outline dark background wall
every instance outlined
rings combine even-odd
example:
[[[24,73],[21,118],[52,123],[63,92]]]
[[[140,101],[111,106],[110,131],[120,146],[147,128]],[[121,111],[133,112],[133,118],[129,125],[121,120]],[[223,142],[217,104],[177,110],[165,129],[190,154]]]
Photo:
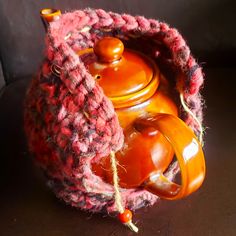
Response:
[[[106,0],[95,1],[93,0],[60,0],[56,1],[50,0],[45,1],[17,0],[0,0],[0,58],[6,82],[8,83],[36,72],[43,55],[44,35],[44,30],[39,17],[39,10],[46,7],[51,7],[60,8],[63,12],[75,9],[82,9],[88,7],[97,8],[101,8],[121,13],[126,12],[135,15],[143,15],[148,18],[154,18],[166,22],[175,27],[180,31],[187,41],[193,53],[199,60],[199,62],[204,62],[206,66],[231,66],[235,65],[236,41],[236,32],[235,28],[236,18],[236,5],[234,0],[177,0],[173,1],[159,0],[114,0],[116,1]],[[0,82],[1,80],[1,66],[0,68]],[[3,78],[0,84],[0,87],[3,83]]]
[[[1,94],[1,88],[3,88],[5,84],[5,82],[2,69],[1,60],[0,63],[0,96]]]

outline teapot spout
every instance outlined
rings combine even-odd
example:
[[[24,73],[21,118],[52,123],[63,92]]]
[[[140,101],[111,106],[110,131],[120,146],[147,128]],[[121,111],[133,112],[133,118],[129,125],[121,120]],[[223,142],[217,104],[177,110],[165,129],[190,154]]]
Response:
[[[40,13],[41,18],[45,29],[47,32],[47,30],[49,23],[55,21],[59,19],[61,15],[61,11],[58,9],[49,8],[45,8],[41,10]]]

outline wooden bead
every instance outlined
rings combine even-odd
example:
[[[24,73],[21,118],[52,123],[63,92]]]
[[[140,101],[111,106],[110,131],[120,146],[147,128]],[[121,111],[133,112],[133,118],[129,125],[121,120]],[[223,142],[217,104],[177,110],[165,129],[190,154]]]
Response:
[[[132,213],[129,209],[125,209],[124,212],[119,214],[119,220],[123,223],[127,223],[131,221],[132,219]]]

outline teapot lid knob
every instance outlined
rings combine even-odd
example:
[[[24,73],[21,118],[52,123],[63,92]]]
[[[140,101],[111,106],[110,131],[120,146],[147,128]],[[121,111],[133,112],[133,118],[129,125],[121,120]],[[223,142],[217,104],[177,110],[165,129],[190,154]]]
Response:
[[[120,39],[112,37],[104,37],[104,38],[100,40],[95,44],[94,48],[94,52],[98,58],[98,61],[104,63],[111,63],[120,59],[123,53],[124,49],[124,45]]]

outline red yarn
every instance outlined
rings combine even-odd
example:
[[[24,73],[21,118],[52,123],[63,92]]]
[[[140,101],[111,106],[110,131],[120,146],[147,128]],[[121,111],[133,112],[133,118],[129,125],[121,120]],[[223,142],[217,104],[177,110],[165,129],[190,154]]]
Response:
[[[126,14],[122,15],[102,10],[95,10],[87,9],[64,14],[58,21],[51,23],[46,38],[46,58],[38,77],[33,80],[26,97],[25,122],[25,129],[28,137],[30,150],[35,154],[35,158],[48,177],[50,185],[58,197],[63,199],[73,206],[92,211],[99,211],[104,210],[109,212],[114,210],[113,187],[103,181],[91,171],[90,165],[91,161],[98,161],[103,156],[107,155],[112,151],[116,151],[120,149],[123,143],[123,134],[112,104],[87,70],[84,59],[80,58],[75,52],[84,48],[92,47],[97,40],[105,35],[124,37],[127,41],[134,36],[138,38],[146,37],[150,42],[150,49],[155,51],[153,55],[165,57],[162,53],[156,49],[155,45],[164,45],[172,56],[168,59],[175,69],[183,74],[177,77],[177,89],[184,94],[185,102],[200,121],[202,120],[202,108],[199,90],[203,82],[202,70],[191,55],[188,46],[176,29],[170,28],[167,24],[151,19],[147,19],[141,16],[134,17]],[[125,208],[135,209],[155,202],[157,197],[143,189],[122,189],[121,193]],[[193,118],[186,115],[186,122],[197,134],[200,129]],[[178,169],[176,163],[169,168],[166,174],[169,178],[173,178]],[[86,32],[82,32],[84,27],[91,28]],[[60,79],[56,73],[60,69]]]

